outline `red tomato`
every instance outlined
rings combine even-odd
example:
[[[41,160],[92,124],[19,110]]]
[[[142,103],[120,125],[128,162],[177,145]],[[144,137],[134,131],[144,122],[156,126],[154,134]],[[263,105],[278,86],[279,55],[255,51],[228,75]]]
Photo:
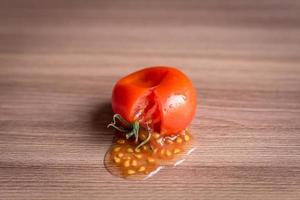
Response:
[[[165,135],[169,135],[177,133],[185,129],[189,125],[195,114],[197,101],[196,92],[191,81],[187,76],[177,69],[172,67],[158,66],[143,69],[128,75],[119,80],[114,87],[112,97],[112,108],[115,113],[119,114],[129,122],[139,121],[143,127],[149,126],[155,131]]]

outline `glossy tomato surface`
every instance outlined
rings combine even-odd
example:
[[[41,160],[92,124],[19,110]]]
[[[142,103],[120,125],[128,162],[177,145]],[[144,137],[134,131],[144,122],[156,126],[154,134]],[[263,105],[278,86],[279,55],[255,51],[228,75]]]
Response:
[[[187,76],[177,69],[173,67],[159,66],[155,67],[148,67],[128,75],[119,80],[114,87],[112,97],[112,107],[114,112],[119,114],[129,122],[140,121],[141,125],[145,127],[150,127],[161,134],[166,135],[177,133],[185,129],[191,122],[195,114],[197,101],[196,92],[191,81]]]

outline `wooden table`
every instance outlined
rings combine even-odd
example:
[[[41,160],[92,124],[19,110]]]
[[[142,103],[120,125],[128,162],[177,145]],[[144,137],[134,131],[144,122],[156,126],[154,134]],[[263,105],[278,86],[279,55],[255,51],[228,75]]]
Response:
[[[91,200],[148,199],[238,199],[283,200],[300,199],[300,1],[263,0],[255,1],[230,0],[226,1],[120,1],[34,1],[2,1],[0,5],[0,200],[23,199],[86,199]],[[151,65],[176,65],[192,78],[197,89],[199,98],[197,115],[191,126],[197,141],[197,150],[180,166],[164,170],[154,177],[145,181],[127,181],[110,175],[103,165],[103,157],[111,142],[113,132],[105,128],[111,119],[110,98],[112,87],[116,80],[130,72]]]

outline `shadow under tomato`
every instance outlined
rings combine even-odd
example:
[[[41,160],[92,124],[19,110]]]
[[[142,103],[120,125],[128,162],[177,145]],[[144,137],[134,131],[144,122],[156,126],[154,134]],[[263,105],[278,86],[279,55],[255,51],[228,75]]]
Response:
[[[107,128],[107,125],[112,121],[113,113],[111,106],[111,104],[108,100],[107,102],[102,103],[95,107],[91,112],[90,126],[91,130],[90,133],[93,138],[93,139],[98,140],[95,142],[104,143],[111,143],[112,139],[114,135],[114,131],[110,129]]]

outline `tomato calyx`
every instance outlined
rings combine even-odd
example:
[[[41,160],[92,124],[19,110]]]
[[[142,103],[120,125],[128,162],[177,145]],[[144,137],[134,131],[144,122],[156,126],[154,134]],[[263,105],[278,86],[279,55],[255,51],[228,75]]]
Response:
[[[140,123],[137,121],[135,121],[131,123],[127,121],[119,114],[114,114],[113,118],[113,122],[109,123],[107,127],[108,128],[112,127],[118,131],[124,133],[126,133],[125,137],[128,139],[134,138],[136,143],[138,143],[140,130]],[[148,131],[148,135],[146,139],[144,139],[140,144],[139,143],[135,149],[138,149],[144,145],[150,140],[151,136],[151,132]]]

